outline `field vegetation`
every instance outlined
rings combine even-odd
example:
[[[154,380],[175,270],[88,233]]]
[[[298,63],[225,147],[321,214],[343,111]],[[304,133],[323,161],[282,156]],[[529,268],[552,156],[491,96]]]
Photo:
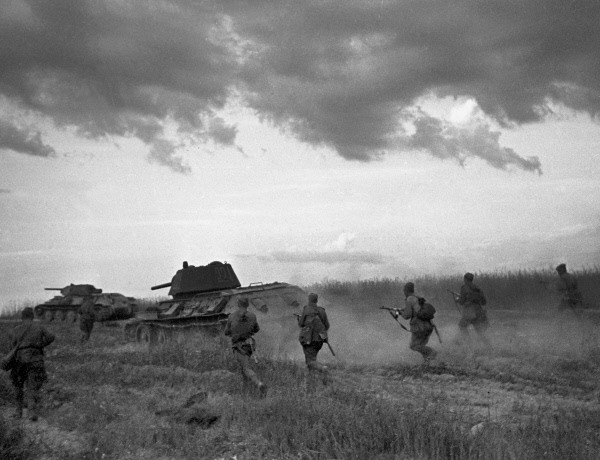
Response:
[[[337,356],[324,349],[318,357],[330,366],[332,381],[327,385],[308,385],[295,325],[272,325],[267,316],[259,316],[257,373],[269,386],[269,395],[263,399],[242,381],[224,337],[209,338],[197,333],[177,342],[149,347],[126,340],[121,323],[97,324],[89,344],[79,345],[77,326],[53,322],[46,326],[58,336],[46,353],[49,380],[45,388],[41,421],[12,421],[12,392],[7,374],[0,377],[0,458],[115,459],[254,459],[258,458],[279,459],[596,459],[600,450],[600,314],[596,308],[558,313],[556,293],[538,281],[555,279],[552,271],[476,274],[476,281],[489,297],[491,352],[480,348],[476,342],[455,341],[459,314],[447,289],[459,290],[462,277],[413,279],[417,290],[437,307],[436,320],[443,342],[432,336],[431,344],[440,354],[431,366],[422,366],[420,356],[408,349],[409,335],[379,306],[400,306],[403,278],[349,282],[328,280],[305,288],[320,294],[332,322],[330,340]],[[600,269],[577,273],[583,293],[592,308],[600,288]],[[0,322],[0,350],[7,350],[6,332],[16,324],[6,319],[21,310],[17,307]]]

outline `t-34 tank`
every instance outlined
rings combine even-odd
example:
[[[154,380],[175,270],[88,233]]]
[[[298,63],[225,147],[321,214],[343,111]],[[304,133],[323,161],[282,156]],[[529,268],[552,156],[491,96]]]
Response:
[[[255,310],[260,325],[262,316],[277,321],[281,320],[290,324],[291,315],[306,299],[306,293],[297,286],[285,283],[276,282],[265,284],[261,282],[242,287],[231,265],[216,261],[204,266],[193,266],[183,262],[183,268],[177,271],[170,282],[151,287],[152,291],[170,287],[169,294],[173,299],[161,301],[155,310],[139,312],[133,320],[126,325],[125,332],[128,337],[135,338],[138,342],[157,343],[165,342],[178,333],[193,330],[201,330],[212,334],[219,333],[223,328],[230,313],[236,309],[238,297],[247,297],[250,303],[250,311]]]
[[[77,314],[86,297],[92,297],[94,301],[94,310],[97,321],[105,321],[123,319],[128,319],[134,316],[137,309],[137,301],[132,297],[128,297],[118,293],[103,293],[102,290],[90,284],[72,284],[62,288],[45,288],[45,290],[56,291],[60,291],[61,295],[53,298],[33,308],[36,316],[48,322],[53,320],[58,321],[74,322],[77,318]]]

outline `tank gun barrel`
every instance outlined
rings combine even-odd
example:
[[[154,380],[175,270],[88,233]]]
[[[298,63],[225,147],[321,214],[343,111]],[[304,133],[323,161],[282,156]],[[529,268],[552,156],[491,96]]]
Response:
[[[44,290],[53,291],[60,291],[64,288],[44,288]]]
[[[162,289],[167,287],[171,287],[172,283],[170,282],[166,283],[165,283],[154,286],[151,287],[151,291],[152,290]]]

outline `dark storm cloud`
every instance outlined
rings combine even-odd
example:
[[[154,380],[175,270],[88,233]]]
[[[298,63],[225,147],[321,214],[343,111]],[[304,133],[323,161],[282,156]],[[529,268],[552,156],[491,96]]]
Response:
[[[20,127],[7,121],[0,119],[0,149],[5,148],[21,153],[44,157],[53,156],[55,152],[53,148],[43,143],[40,132],[24,127]]]
[[[0,91],[9,101],[27,111],[50,117],[57,126],[75,126],[82,136],[97,137],[111,135],[134,136],[146,142],[151,150],[150,158],[179,172],[185,172],[189,170],[167,145],[164,139],[163,122],[174,120],[181,138],[203,141],[214,137],[218,143],[231,142],[231,136],[223,126],[215,128],[205,124],[226,101],[234,72],[233,59],[226,42],[215,36],[218,32],[218,19],[205,2],[198,6],[188,2],[60,0],[50,2],[31,0],[6,0],[0,7]]]
[[[384,263],[384,259],[380,254],[364,251],[295,251],[276,251],[264,256],[257,256],[260,260],[288,263],[321,263],[329,265],[342,263],[359,264],[369,264],[378,265]]]
[[[260,115],[306,142],[332,147],[344,158],[367,161],[383,154],[412,149],[425,150],[435,156],[463,161],[475,156],[500,169],[514,167],[540,172],[539,161],[500,146],[497,133],[484,124],[469,132],[452,127],[426,114],[408,111],[418,97],[429,94],[472,97],[487,114],[506,127],[541,120],[550,112],[548,102],[553,100],[597,118],[600,106],[600,1],[531,0],[411,1],[397,2],[345,1],[179,1],[5,0],[0,7],[0,94],[26,111],[48,116],[59,126],[73,125],[85,136],[123,135],[139,137],[151,147],[150,159],[180,172],[190,171],[164,138],[163,122],[175,121],[182,142],[210,140],[223,145],[234,145],[236,130],[215,115],[233,93]]]

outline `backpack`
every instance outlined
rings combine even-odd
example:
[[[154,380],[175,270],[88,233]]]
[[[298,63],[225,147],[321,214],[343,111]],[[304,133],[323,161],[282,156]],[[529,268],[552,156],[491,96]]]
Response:
[[[299,337],[299,341],[304,344],[309,344],[315,341],[327,341],[327,332],[323,323],[319,315],[316,312],[315,314],[307,317],[306,321],[305,326],[301,328]]]
[[[429,321],[433,319],[436,312],[436,310],[434,306],[426,301],[426,299],[422,297],[418,297],[418,301],[420,308],[416,315],[417,318],[425,321]]]

